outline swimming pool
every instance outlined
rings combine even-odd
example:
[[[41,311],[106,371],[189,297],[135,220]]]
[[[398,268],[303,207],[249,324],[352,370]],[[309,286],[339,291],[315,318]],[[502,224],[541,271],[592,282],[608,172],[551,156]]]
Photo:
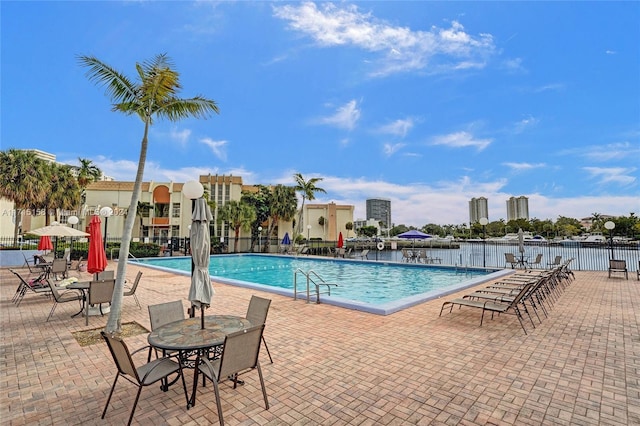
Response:
[[[306,273],[312,271],[328,283],[338,284],[331,287],[331,295],[321,294],[321,302],[358,310],[384,315],[488,281],[510,272],[506,271],[487,270],[480,268],[458,268],[439,266],[350,260],[250,254],[212,256],[209,269],[212,279],[217,282],[263,290],[293,297],[294,275],[297,282],[297,292],[306,291]],[[191,257],[186,257],[140,259],[132,262],[156,268],[189,275],[191,270]],[[315,301],[313,289],[310,300]]]

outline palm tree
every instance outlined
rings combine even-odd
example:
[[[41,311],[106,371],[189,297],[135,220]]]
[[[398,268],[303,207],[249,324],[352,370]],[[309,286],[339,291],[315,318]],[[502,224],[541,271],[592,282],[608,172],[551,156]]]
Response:
[[[139,233],[138,237],[142,237],[144,232],[143,231],[143,216],[144,218],[148,214],[152,207],[152,205],[148,202],[146,202],[138,201],[136,211],[136,215],[140,220]]]
[[[56,220],[59,220],[58,213],[60,209],[67,210],[73,210],[78,204],[81,198],[81,191],[76,177],[73,175],[71,166],[52,163],[50,165],[50,188],[45,198],[43,205],[47,211],[50,208],[56,209]],[[49,216],[47,213],[46,218],[46,225],[49,225]]]
[[[102,171],[98,167],[94,165],[92,161],[88,159],[78,158],[80,165],[77,169],[77,179],[81,192],[81,198],[78,204],[78,214],[80,217],[82,209],[82,205],[86,200],[86,188],[90,183],[98,181],[102,175]]]
[[[267,234],[269,238],[274,235],[276,226],[277,226],[280,220],[289,221],[295,216],[297,205],[297,200],[295,192],[295,188],[279,184],[273,188],[269,210],[271,220]]]
[[[163,118],[175,122],[187,117],[206,118],[212,113],[219,113],[217,104],[213,101],[200,96],[187,99],[182,99],[177,96],[182,87],[179,80],[179,73],[173,69],[170,59],[164,54],[159,54],[152,60],[136,64],[137,82],[132,81],[128,77],[93,56],[79,56],[80,66],[88,68],[87,77],[100,86],[104,86],[113,103],[112,110],[127,115],[139,116],[144,125],[137,171],[130,203],[129,211],[135,211],[140,198],[143,175],[147,153],[149,128],[153,125],[155,118]],[[121,329],[121,316],[124,285],[129,247],[135,220],[135,214],[126,215],[118,259],[124,260],[118,263],[115,286],[112,301],[112,308],[104,331],[111,333],[119,333]]]
[[[303,177],[300,173],[294,174],[294,178],[296,182],[295,190],[301,193],[302,197],[302,203],[299,214],[298,223],[298,228],[297,233],[300,234],[301,232],[303,210],[304,208],[305,200],[310,200],[310,201],[315,199],[315,193],[318,192],[326,193],[325,190],[316,186],[316,183],[322,181],[322,178],[311,178],[306,182]]]
[[[14,205],[15,218],[14,235],[14,245],[17,244],[18,235],[22,217],[22,212],[25,208],[29,208],[40,204],[43,200],[47,190],[49,183],[46,177],[46,163],[32,152],[14,149],[0,152],[0,196],[13,201]]]
[[[352,222],[348,222],[345,224],[345,228],[347,231],[347,239],[349,236],[349,230],[350,232],[353,228],[353,224]]]
[[[222,206],[222,207],[219,211],[219,220],[222,221],[228,222],[231,228],[234,229],[235,235],[234,248],[234,252],[238,251],[239,234],[241,229],[247,231],[251,229],[251,224],[256,220],[256,210],[249,204],[233,200],[231,200]]]

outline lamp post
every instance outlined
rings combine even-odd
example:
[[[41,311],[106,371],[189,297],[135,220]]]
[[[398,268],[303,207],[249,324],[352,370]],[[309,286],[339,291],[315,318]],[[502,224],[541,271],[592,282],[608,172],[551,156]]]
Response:
[[[105,252],[106,252],[107,242],[108,220],[108,219],[112,214],[113,216],[113,210],[111,207],[105,206],[100,209],[100,216],[102,216],[105,218],[104,247]]]
[[[609,240],[610,244],[611,256],[612,261],[614,259],[613,242],[613,230],[615,227],[615,223],[612,221],[609,221],[605,222],[604,226],[608,231],[609,229]]]
[[[187,198],[191,199],[192,209],[192,217],[195,204],[196,200],[203,196],[204,192],[204,187],[200,182],[196,181],[188,181],[183,185],[182,192]],[[190,241],[191,265],[191,277],[193,277],[195,266],[193,259],[193,248]],[[189,315],[192,319],[195,315],[195,307],[193,304],[189,310]],[[204,328],[204,306],[202,306],[201,324],[201,328],[205,329]]]
[[[259,235],[259,251],[261,254],[261,238],[262,228],[263,230],[262,226],[260,226],[256,229],[258,229]]]
[[[484,217],[483,217],[479,219],[479,223],[482,225],[483,233],[483,267],[486,267],[486,226],[488,223],[488,219]]]
[[[308,225],[307,226],[308,235],[307,238],[307,242],[309,245],[310,247],[310,231],[312,227],[312,225],[310,224]]]
[[[77,216],[72,215],[67,218],[67,223],[73,228],[75,227],[73,226],[79,223],[79,220]],[[71,239],[71,251],[73,251],[73,236]]]

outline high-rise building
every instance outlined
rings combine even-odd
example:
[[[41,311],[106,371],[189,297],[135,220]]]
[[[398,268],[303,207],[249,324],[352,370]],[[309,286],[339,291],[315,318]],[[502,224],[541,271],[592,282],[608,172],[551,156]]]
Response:
[[[375,199],[366,199],[366,219],[374,219],[379,222],[382,222],[382,227],[387,229],[391,227],[391,203],[390,199],[377,198]]]
[[[480,197],[476,198],[472,198],[469,202],[469,219],[471,224],[478,222],[482,218],[488,218],[488,199],[485,197]]]
[[[519,219],[524,219],[529,220],[528,198],[524,196],[514,197],[509,198],[506,202],[507,214],[507,221]]]

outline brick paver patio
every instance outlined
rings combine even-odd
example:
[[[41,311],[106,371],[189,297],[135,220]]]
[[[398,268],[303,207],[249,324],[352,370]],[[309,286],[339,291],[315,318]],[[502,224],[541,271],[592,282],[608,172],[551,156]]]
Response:
[[[640,334],[639,329],[640,282],[608,277],[604,272],[575,272],[576,278],[552,308],[548,317],[525,335],[514,316],[502,315],[479,326],[480,310],[465,308],[438,316],[443,300],[435,300],[386,317],[325,305],[308,304],[282,296],[218,284],[209,314],[218,313],[244,315],[252,293],[272,299],[265,335],[275,363],[270,365],[264,351],[261,357],[271,408],[265,411],[256,374],[246,375],[247,384],[234,390],[226,383],[221,386],[225,420],[230,425],[402,425],[406,424],[493,425],[640,425]],[[45,322],[53,301],[29,294],[18,308],[10,302],[18,282],[7,270],[1,270],[0,309],[2,325],[0,422],[5,425],[49,425],[126,424],[136,389],[125,381],[119,381],[105,420],[99,419],[115,374],[115,366],[104,342],[81,348],[71,332],[105,326],[107,317],[91,317],[87,328],[83,317],[69,318],[78,309],[75,303],[60,304],[50,322]],[[155,385],[143,389],[134,420],[135,424],[199,425],[218,424],[212,386],[199,389],[197,405],[187,411],[181,386],[174,386],[165,394]],[[135,321],[149,329],[147,305],[183,298],[186,310],[189,278],[140,267],[144,274],[137,294],[144,308],[138,309],[133,299],[125,297],[122,322]],[[146,344],[146,334],[125,339],[133,350]],[[127,274],[132,280],[139,267],[128,266]],[[191,383],[192,376],[189,370],[186,382]]]

